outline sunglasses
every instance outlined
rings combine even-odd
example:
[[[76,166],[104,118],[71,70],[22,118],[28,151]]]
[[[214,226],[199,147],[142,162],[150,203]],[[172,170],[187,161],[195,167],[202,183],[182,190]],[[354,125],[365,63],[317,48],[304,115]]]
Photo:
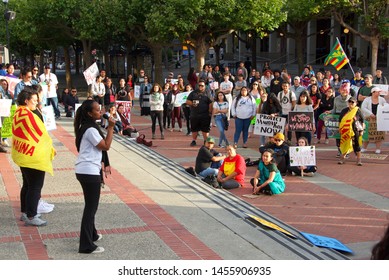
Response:
[[[200,87],[204,87],[206,85],[197,85]]]
[[[351,100],[349,100],[348,103],[355,103],[353,104],[357,103]]]
[[[276,142],[282,142],[284,140],[280,139],[275,139]]]

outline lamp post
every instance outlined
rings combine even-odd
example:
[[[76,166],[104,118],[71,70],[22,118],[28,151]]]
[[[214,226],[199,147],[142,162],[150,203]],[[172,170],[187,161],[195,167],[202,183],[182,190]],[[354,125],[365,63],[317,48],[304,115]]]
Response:
[[[13,11],[9,11],[8,8],[8,4],[9,0],[2,0],[5,5],[5,10],[4,14],[6,31],[7,42],[8,56],[9,63],[13,62],[11,60],[10,42],[10,38],[8,24],[9,21],[15,19],[16,13]]]

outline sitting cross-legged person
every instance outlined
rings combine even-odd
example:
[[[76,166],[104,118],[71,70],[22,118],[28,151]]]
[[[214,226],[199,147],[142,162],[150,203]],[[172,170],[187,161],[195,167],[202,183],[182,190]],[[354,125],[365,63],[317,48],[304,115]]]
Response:
[[[244,183],[244,180],[246,172],[246,166],[244,158],[240,155],[236,153],[236,149],[232,146],[228,144],[227,148],[227,156],[224,160],[220,168],[217,176],[217,180],[223,189],[232,189],[236,188],[243,187]]]
[[[266,149],[272,149],[274,152],[274,156],[273,156],[276,163],[278,169],[281,173],[283,176],[287,173],[290,160],[289,159],[289,146],[285,141],[285,137],[283,133],[280,132],[275,135],[274,136],[272,140],[264,146],[259,147],[259,151],[262,155]]]

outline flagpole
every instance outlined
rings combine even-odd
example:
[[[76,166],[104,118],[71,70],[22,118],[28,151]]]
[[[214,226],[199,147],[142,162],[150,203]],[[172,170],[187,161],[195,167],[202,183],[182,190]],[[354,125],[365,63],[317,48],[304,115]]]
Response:
[[[348,65],[349,65],[351,70],[353,74],[354,77],[355,75],[355,73],[352,66],[351,65],[350,60],[347,56],[346,52],[344,52],[343,48],[337,36],[336,39],[337,41],[341,47],[342,51],[346,56],[348,61]]]

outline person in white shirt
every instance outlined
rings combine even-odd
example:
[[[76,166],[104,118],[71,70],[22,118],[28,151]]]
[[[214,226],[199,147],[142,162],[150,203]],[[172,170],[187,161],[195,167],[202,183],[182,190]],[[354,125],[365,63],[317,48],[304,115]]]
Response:
[[[49,64],[44,67],[44,73],[40,75],[39,79],[40,83],[45,83],[48,87],[48,92],[46,104],[47,106],[52,105],[54,110],[55,116],[56,119],[60,119],[60,112],[58,108],[58,95],[57,97],[58,81],[57,77],[55,74],[51,73],[51,69]]]
[[[99,75],[100,76],[97,76],[94,83],[92,84],[91,89],[91,94],[94,100],[100,104],[98,105],[102,105],[103,108],[104,104],[105,88],[105,85],[102,83],[103,77]]]
[[[230,77],[229,73],[224,73],[224,80],[220,85],[220,89],[219,91],[223,93],[226,98],[229,105],[227,116],[227,119],[230,120],[230,116],[232,100],[233,100],[232,96],[233,84],[229,79],[230,79]]]
[[[277,97],[279,100],[281,104],[282,110],[282,117],[286,118],[286,126],[287,128],[288,118],[289,112],[293,111],[294,108],[296,104],[296,97],[295,93],[290,90],[290,86],[288,82],[284,81],[282,84],[282,88],[283,90],[278,93]],[[287,137],[290,142],[292,138],[292,133],[293,132],[289,131],[287,133]]]

